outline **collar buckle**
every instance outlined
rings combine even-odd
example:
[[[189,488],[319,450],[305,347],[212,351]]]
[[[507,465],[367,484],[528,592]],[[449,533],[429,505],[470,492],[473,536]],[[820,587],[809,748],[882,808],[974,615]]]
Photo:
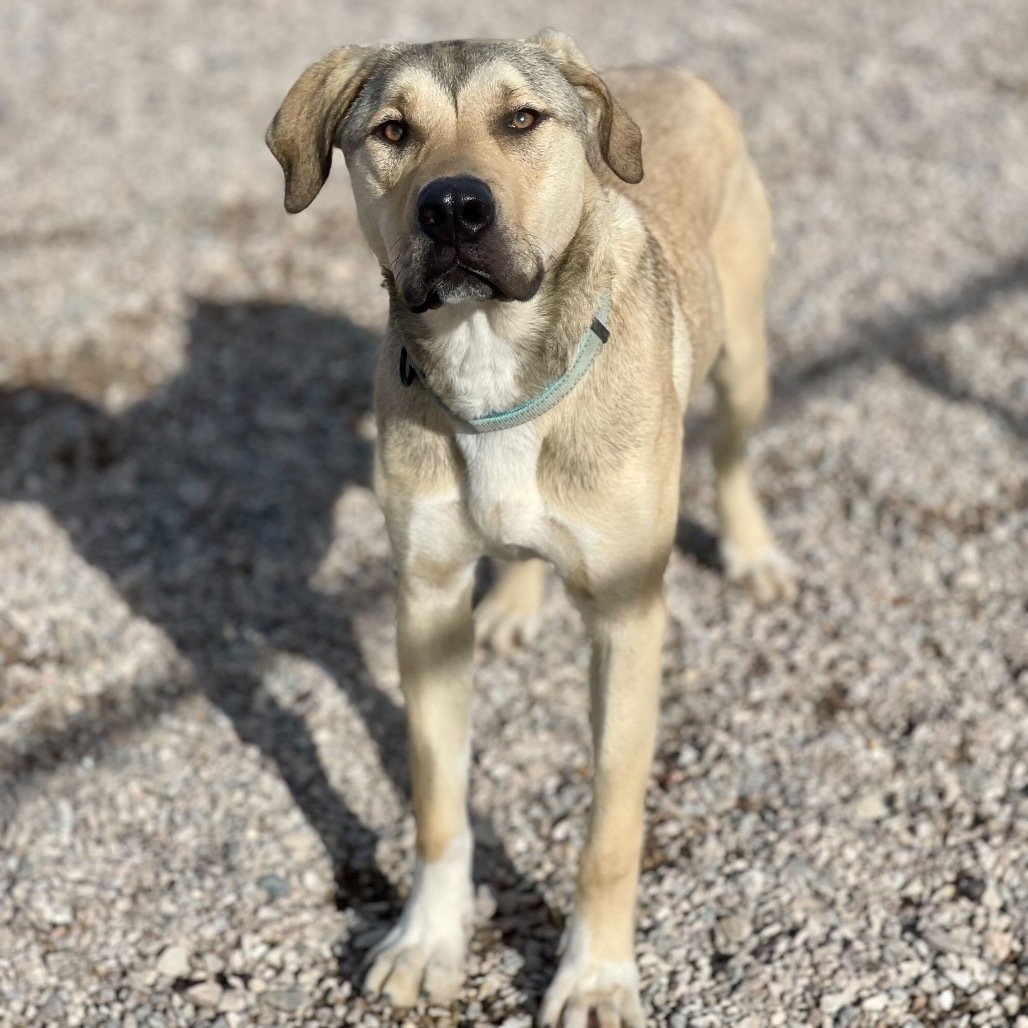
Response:
[[[402,385],[407,389],[419,375],[413,363],[409,358],[408,352],[405,346],[401,348],[399,362],[399,372]]]

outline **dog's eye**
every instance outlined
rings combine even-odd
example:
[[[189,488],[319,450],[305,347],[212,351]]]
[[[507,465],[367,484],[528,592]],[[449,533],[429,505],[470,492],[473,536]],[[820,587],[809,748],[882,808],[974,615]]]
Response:
[[[398,143],[402,141],[406,135],[406,127],[403,122],[396,120],[392,120],[386,122],[380,126],[379,133],[388,143]]]
[[[510,127],[517,130],[524,130],[532,128],[537,122],[539,117],[538,113],[530,109],[526,108],[517,111],[511,116]]]

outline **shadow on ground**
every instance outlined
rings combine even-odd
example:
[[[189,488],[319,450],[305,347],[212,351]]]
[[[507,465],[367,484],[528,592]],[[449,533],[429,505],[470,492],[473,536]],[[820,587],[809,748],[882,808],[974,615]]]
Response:
[[[929,352],[924,344],[936,333],[985,311],[994,301],[1005,294],[1028,291],[1028,252],[1015,256],[978,275],[972,276],[944,296],[910,304],[906,309],[889,314],[873,314],[854,321],[850,330],[826,349],[825,355],[813,360],[793,360],[776,369],[772,391],[772,416],[780,416],[808,396],[825,389],[833,378],[855,368],[865,368],[889,359],[919,384],[951,402],[976,406],[1020,439],[1028,439],[1028,413],[1014,409],[990,397],[979,396],[959,380],[939,357]]]
[[[348,320],[289,305],[200,303],[189,325],[188,363],[181,376],[116,418],[66,392],[37,388],[0,391],[0,451],[11,456],[0,473],[0,499],[29,499],[47,505],[85,560],[104,571],[136,613],[163,629],[190,665],[189,680],[155,694],[150,707],[104,710],[38,741],[11,770],[24,779],[82,754],[122,729],[156,714],[195,686],[229,717],[239,737],[270,759],[333,860],[339,906],[368,911],[399,903],[394,889],[375,864],[375,836],[330,784],[306,722],[261,686],[268,659],[276,653],[294,654],[319,663],[344,690],[377,746],[382,766],[402,795],[408,792],[403,710],[376,686],[360,655],[349,611],[366,608],[392,587],[389,566],[369,567],[338,596],[326,597],[308,585],[332,541],[334,504],[346,485],[370,485],[371,447],[355,430],[370,405],[376,342]],[[476,877],[521,893],[521,906],[552,923],[554,917],[535,885],[519,873],[499,843],[477,849]],[[343,957],[342,973],[357,975],[359,954]]]
[[[798,416],[808,400],[831,389],[834,383],[848,374],[868,373],[884,361],[891,361],[915,382],[951,403],[977,407],[1011,434],[1028,440],[1028,413],[989,397],[979,395],[959,380],[939,354],[931,352],[927,344],[950,326],[975,317],[1004,295],[1028,291],[1028,252],[1011,258],[978,275],[972,276],[946,295],[913,303],[897,312],[873,314],[856,320],[845,334],[825,347],[823,356],[786,360],[776,364],[772,353],[772,385],[768,421],[779,421]],[[708,570],[724,573],[716,535],[683,511],[677,524],[676,545],[681,553]],[[693,458],[703,458],[712,438],[709,419],[690,420],[686,439]]]

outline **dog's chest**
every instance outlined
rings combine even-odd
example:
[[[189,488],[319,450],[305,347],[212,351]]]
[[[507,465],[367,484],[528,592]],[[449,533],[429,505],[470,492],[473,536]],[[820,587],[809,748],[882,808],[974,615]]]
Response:
[[[530,423],[490,433],[458,436],[457,442],[465,461],[467,512],[477,531],[489,547],[499,555],[538,554],[553,559],[553,537],[558,519],[543,498],[536,483],[539,445],[534,425]]]
[[[561,534],[560,517],[541,496],[537,480],[540,440],[535,422],[482,434],[470,431],[458,434],[456,440],[464,460],[466,514],[490,551],[511,556],[534,553],[554,559],[554,538]],[[510,342],[496,333],[486,316],[478,312],[454,323],[446,333],[442,351],[446,356],[446,369],[452,395],[451,408],[460,416],[470,418],[513,408],[522,398],[518,386],[518,354]]]

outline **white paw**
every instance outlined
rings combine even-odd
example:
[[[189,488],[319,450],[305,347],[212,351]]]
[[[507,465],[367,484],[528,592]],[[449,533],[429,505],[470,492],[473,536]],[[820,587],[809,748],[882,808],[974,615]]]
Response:
[[[796,568],[782,552],[772,545],[752,552],[743,551],[726,542],[721,543],[721,555],[727,579],[750,593],[759,604],[764,605],[779,600],[792,601],[798,592]]]
[[[567,935],[569,941],[556,975],[545,995],[538,1019],[539,1028],[590,1028],[593,1024],[600,1028],[643,1028],[645,1021],[640,1001],[638,975],[634,961],[593,960],[589,957],[587,940],[583,929],[572,919]]]
[[[463,984],[465,959],[474,911],[470,872],[471,840],[468,834],[453,843],[447,853],[437,861],[418,864],[411,893],[399,921],[384,939],[371,951],[364,989],[369,998],[379,999],[398,1009],[410,1008],[423,995],[433,1004],[448,1004],[456,997]]]
[[[446,1005],[453,1001],[463,985],[466,942],[461,938],[419,938],[417,934],[402,930],[398,924],[381,944],[372,951],[370,968],[365,981],[365,992],[369,999],[378,999],[397,1009],[406,1009],[414,1006],[423,994],[431,1004]]]

